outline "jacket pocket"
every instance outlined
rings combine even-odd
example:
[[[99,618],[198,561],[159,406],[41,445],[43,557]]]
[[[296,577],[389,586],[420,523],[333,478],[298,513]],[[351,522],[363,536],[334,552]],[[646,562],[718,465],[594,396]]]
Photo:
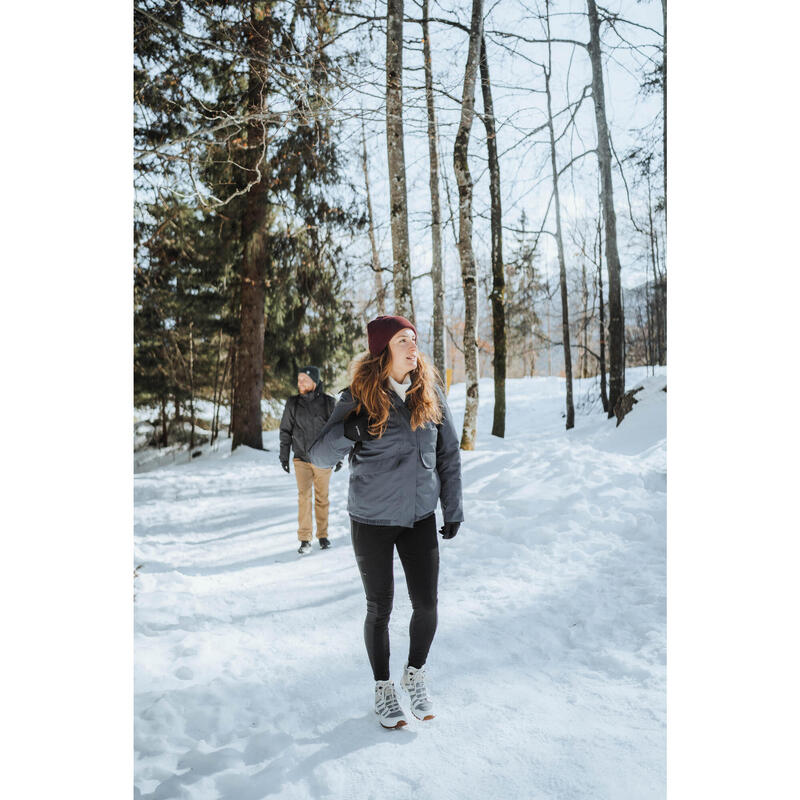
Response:
[[[436,465],[436,452],[435,447],[432,449],[427,448],[420,451],[420,456],[423,466],[427,469],[434,469]]]
[[[372,448],[368,446],[363,446],[359,448],[355,456],[355,461],[353,468],[355,474],[363,476],[367,476],[392,470],[396,466],[398,459],[398,449],[396,443],[388,447]]]
[[[435,425],[429,423],[425,430],[420,432],[419,439],[419,453],[422,464],[425,468],[431,470],[436,467],[437,457],[436,453],[438,430]]]

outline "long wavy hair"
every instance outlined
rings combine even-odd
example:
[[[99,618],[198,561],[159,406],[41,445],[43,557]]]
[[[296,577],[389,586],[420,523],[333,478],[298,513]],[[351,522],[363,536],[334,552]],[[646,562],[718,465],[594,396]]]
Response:
[[[388,345],[378,357],[366,352],[352,361],[350,391],[356,401],[354,413],[359,414],[363,408],[370,418],[368,429],[371,434],[380,438],[386,429],[391,409],[388,378],[390,374],[391,353]],[[441,379],[435,367],[427,362],[422,353],[417,351],[417,367],[410,372],[411,385],[406,394],[406,399],[411,415],[411,426],[413,431],[429,422],[439,424],[442,420],[442,410],[435,389],[437,383],[441,386]]]

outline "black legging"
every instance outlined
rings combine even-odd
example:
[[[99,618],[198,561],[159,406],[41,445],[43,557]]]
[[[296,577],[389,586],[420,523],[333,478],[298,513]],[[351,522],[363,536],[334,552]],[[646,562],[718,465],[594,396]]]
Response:
[[[351,520],[351,537],[367,600],[367,614],[364,625],[364,637],[375,680],[388,680],[390,655],[388,625],[392,608],[394,587],[393,572],[393,552],[396,545],[405,574],[413,611],[410,623],[409,665],[418,669],[424,665],[435,633],[437,621],[437,593],[439,558],[435,514],[431,514],[411,527],[369,525]]]

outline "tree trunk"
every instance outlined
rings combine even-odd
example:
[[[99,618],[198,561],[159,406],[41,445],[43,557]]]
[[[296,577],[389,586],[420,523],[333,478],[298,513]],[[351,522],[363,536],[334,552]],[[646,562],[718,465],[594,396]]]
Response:
[[[465,321],[463,341],[465,363],[466,397],[461,449],[473,451],[476,437],[478,403],[479,399],[477,344],[477,288],[475,259],[472,244],[472,181],[468,166],[468,145],[474,113],[474,96],[482,33],[482,0],[473,0],[469,42],[462,96],[460,123],[455,139],[453,162],[459,191],[459,235],[458,246],[465,302]]]
[[[228,433],[228,438],[231,438],[233,434],[233,410],[236,406],[236,354],[237,350],[236,341],[232,342],[231,371],[230,404],[231,412],[229,416]]]
[[[653,226],[653,240],[655,255],[655,263],[659,265],[658,270],[659,281],[658,286],[658,299],[660,311],[661,325],[660,356],[659,364],[666,365],[667,361],[667,336],[666,284],[665,267],[659,242],[658,230]]]
[[[392,242],[395,312],[406,317],[413,323],[414,317],[409,249],[409,243],[402,107],[403,59],[403,0],[388,0],[387,9],[386,86],[386,121],[388,168],[390,191],[390,215]]]
[[[621,267],[617,245],[616,218],[614,207],[609,136],[605,108],[604,87],[599,32],[599,20],[594,0],[587,0],[590,29],[590,39],[588,47],[592,70],[592,95],[594,103],[597,134],[597,148],[601,182],[601,193],[605,225],[606,262],[608,271],[609,345],[610,388],[609,395],[609,416],[613,415],[613,407],[625,390],[624,319],[621,291]]]
[[[579,341],[582,345],[580,359],[580,378],[585,378],[589,377],[588,357],[588,340],[587,336],[588,322],[588,290],[585,259],[583,259],[581,267],[582,314],[580,333],[579,331]]]
[[[668,313],[667,315],[668,301],[666,263],[666,239],[658,249],[658,231],[656,231],[656,239],[657,251],[659,255],[660,273],[661,280],[660,289],[662,296],[662,307],[663,351],[663,364],[668,365]]]
[[[655,360],[654,355],[655,348],[653,335],[655,327],[651,292],[650,294],[649,280],[645,279],[645,326],[646,324],[645,336],[646,366],[652,366]]]
[[[162,426],[161,447],[166,447],[168,443],[168,427],[166,407],[166,396],[162,394],[161,401],[161,424]]]
[[[662,99],[663,107],[662,111],[663,115],[662,138],[663,161],[664,177],[663,175],[664,191],[664,215],[666,224],[667,212],[667,0],[662,0],[663,32],[664,37],[663,54],[663,95]]]
[[[433,89],[431,51],[428,17],[428,0],[423,0],[422,13],[423,46],[427,115],[427,126],[430,168],[431,219],[432,223],[432,256],[431,275],[433,287],[433,349],[434,365],[446,386],[446,367],[444,337],[444,289],[441,230],[441,213],[439,191],[439,171],[437,145],[437,132]]]
[[[265,322],[265,284],[268,264],[267,235],[268,185],[263,176],[245,194],[242,227],[244,247],[241,272],[241,302],[239,338],[237,350],[233,415],[233,449],[243,444],[256,449],[263,449],[261,402],[263,387],[263,357]],[[266,78],[262,60],[269,60],[269,33],[261,3],[252,2],[250,9],[249,48],[254,57],[250,60],[248,80],[248,111],[252,116],[266,113]],[[265,165],[264,155],[267,134],[265,126],[256,119],[247,125],[247,155],[251,174],[247,177],[253,181]]]
[[[654,223],[652,197],[649,171],[647,176],[648,188],[648,212],[649,234],[650,252],[653,276],[653,310],[655,321],[655,362],[659,365],[663,364],[663,327],[662,293],[660,290],[661,282],[659,273],[656,249],[657,245]]]
[[[175,429],[176,431],[180,431],[182,427],[182,423],[181,406],[178,393],[177,385],[173,397],[174,407],[175,411],[173,420]],[[180,437],[178,437],[178,441],[180,444]]]
[[[212,445],[220,433],[220,423],[219,418],[221,405],[223,401],[223,393],[229,370],[233,362],[233,358],[234,346],[232,342],[230,343],[224,364],[222,378],[221,378],[214,420],[214,434],[212,440]],[[229,407],[232,408],[232,395]]]
[[[449,216],[450,228],[453,236],[453,240],[456,250],[458,246],[458,235],[455,226],[455,215],[453,208],[451,197],[447,170],[444,170],[441,175],[447,202],[447,208]],[[436,132],[438,151],[442,151],[440,136],[439,126],[437,122]]]
[[[606,376],[606,355],[605,351],[606,341],[605,314],[605,304],[603,292],[602,267],[602,255],[603,249],[601,212],[599,209],[599,214],[597,222],[598,242],[597,256],[598,274],[599,316],[600,381],[601,387],[601,398],[604,410],[607,414],[610,408],[608,400]]]
[[[547,301],[547,339],[548,369],[547,373],[548,377],[552,376],[552,351],[551,322],[551,300],[552,300],[549,281],[549,267],[545,287]]]
[[[196,418],[194,404],[194,348],[193,325],[193,320],[189,324],[189,383],[190,395],[189,399],[190,421],[191,426],[190,433],[190,450],[195,448],[195,436]]]
[[[385,296],[380,259],[377,246],[375,232],[368,171],[368,164],[366,142],[363,119],[362,120],[362,166],[364,175],[368,218],[368,226],[375,286],[377,311],[379,315],[385,315]]]
[[[481,36],[480,70],[484,112],[484,121],[487,137],[488,162],[490,179],[491,220],[491,254],[493,285],[490,296],[492,308],[494,353],[493,357],[494,387],[495,396],[492,435],[504,438],[506,407],[505,387],[507,364],[507,347],[505,313],[505,280],[502,247],[502,216],[500,186],[500,172],[496,138],[496,131],[488,63],[484,36]]]
[[[221,391],[225,378],[220,381],[220,370],[222,346],[222,328],[218,333],[218,347],[214,375],[212,401],[212,414],[211,437],[210,444],[213,445],[216,439],[218,413]]]
[[[562,313],[562,331],[566,384],[566,430],[574,428],[573,382],[570,340],[568,298],[567,281],[561,221],[557,163],[551,101],[550,80],[551,58],[548,67],[544,69],[548,116],[548,124],[553,185],[553,198],[556,220],[556,236],[559,267]]]

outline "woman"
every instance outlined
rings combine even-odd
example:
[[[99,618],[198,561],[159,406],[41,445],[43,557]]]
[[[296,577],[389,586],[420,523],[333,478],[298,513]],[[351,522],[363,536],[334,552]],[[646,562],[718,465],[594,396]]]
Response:
[[[409,693],[412,712],[419,720],[433,719],[432,705],[426,690],[424,667],[435,631],[439,558],[435,517],[436,501],[441,501],[444,523],[440,532],[446,540],[455,536],[463,519],[459,444],[450,412],[434,371],[417,349],[415,326],[402,316],[379,316],[367,325],[369,351],[355,363],[352,384],[342,392],[331,417],[308,453],[313,464],[327,469],[350,452],[349,508],[352,541],[367,600],[367,614],[363,628],[366,646],[375,681],[375,711],[383,727],[394,728],[408,724],[390,679],[388,623],[393,601],[393,554],[396,546],[403,567],[412,604],[409,654],[400,685]]]

